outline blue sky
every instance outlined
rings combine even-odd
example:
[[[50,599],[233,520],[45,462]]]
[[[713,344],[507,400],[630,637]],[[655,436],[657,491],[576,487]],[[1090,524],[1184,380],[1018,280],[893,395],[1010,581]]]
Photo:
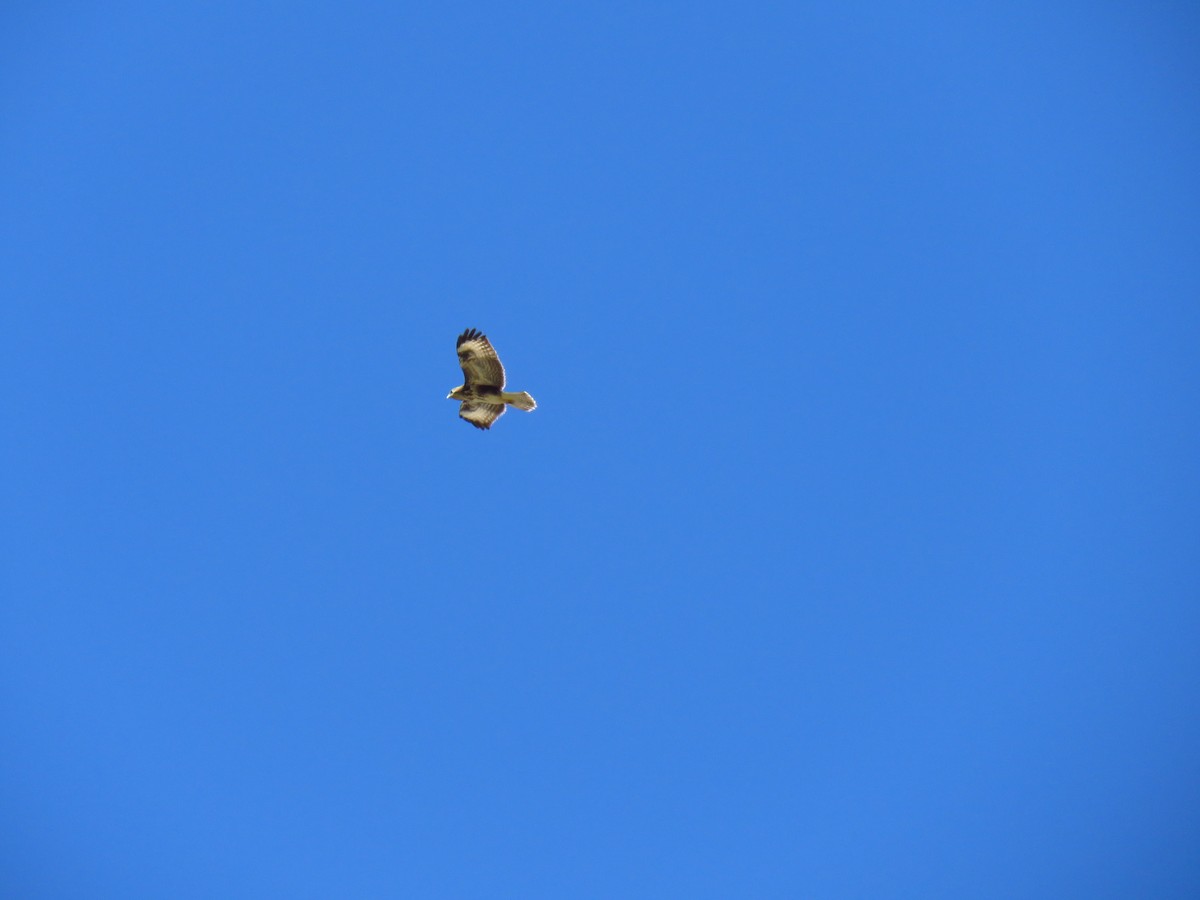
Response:
[[[1186,3],[373,4],[11,4],[0,17],[0,143],[4,554],[0,649],[0,894],[22,898],[401,897],[1194,897],[1200,889],[1200,365],[1200,117],[1196,12]],[[467,326],[483,329],[539,408],[479,432],[456,418],[454,337]]]

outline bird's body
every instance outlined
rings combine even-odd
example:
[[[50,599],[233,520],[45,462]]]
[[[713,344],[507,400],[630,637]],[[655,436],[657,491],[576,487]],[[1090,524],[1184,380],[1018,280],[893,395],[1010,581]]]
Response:
[[[536,401],[526,392],[504,392],[505,373],[497,354],[485,335],[475,329],[467,329],[457,340],[457,353],[464,375],[464,384],[451,390],[447,398],[461,401],[459,416],[479,429],[487,429],[505,412],[508,404],[528,412],[536,409]]]

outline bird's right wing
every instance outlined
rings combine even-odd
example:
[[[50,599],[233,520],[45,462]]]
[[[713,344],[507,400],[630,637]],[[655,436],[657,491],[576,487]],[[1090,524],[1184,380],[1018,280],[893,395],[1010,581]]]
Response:
[[[506,410],[505,404],[494,404],[475,401],[463,401],[460,406],[459,416],[478,428],[487,430]]]

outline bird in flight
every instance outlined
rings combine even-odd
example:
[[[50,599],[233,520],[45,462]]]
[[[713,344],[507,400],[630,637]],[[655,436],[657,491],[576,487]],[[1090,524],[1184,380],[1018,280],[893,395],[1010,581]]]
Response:
[[[464,384],[449,392],[448,398],[461,401],[459,416],[478,428],[487,430],[506,410],[506,404],[530,412],[537,407],[534,399],[528,392],[504,392],[505,372],[497,354],[485,335],[475,329],[467,329],[457,338],[457,353],[464,375]]]

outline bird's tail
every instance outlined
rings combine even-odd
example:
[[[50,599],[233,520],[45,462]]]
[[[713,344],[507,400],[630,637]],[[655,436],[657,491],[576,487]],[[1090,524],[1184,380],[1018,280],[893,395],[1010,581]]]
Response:
[[[535,409],[537,405],[533,397],[528,392],[503,392],[501,396],[504,402],[524,411],[531,411]]]

